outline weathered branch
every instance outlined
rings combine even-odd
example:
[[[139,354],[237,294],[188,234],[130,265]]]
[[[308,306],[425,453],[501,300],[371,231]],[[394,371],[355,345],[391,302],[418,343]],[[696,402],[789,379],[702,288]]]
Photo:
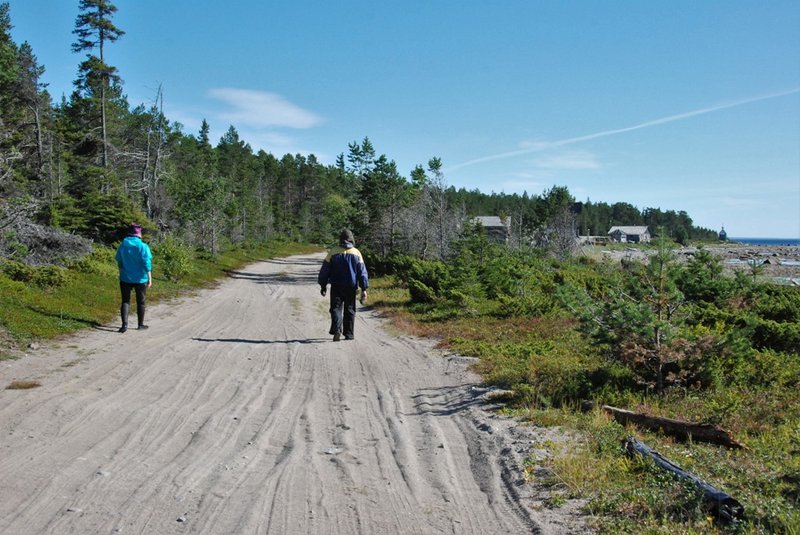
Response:
[[[727,521],[738,521],[744,519],[744,506],[725,492],[719,490],[692,473],[686,471],[646,445],[632,437],[627,437],[624,446],[628,455],[633,456],[637,454],[650,459],[658,466],[679,478],[691,483],[703,493],[704,500],[709,506],[714,515]]]
[[[610,406],[604,405],[602,409],[613,416],[616,421],[623,425],[630,423],[652,430],[660,430],[666,434],[681,439],[689,439],[717,444],[731,448],[742,449],[747,449],[747,447],[733,438],[730,432],[710,424],[701,424],[685,421],[646,415]]]

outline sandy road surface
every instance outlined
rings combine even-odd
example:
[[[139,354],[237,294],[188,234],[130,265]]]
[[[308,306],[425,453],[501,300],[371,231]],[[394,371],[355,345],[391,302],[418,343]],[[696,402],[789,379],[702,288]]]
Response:
[[[474,382],[461,359],[437,354],[426,341],[386,334],[373,311],[359,311],[355,341],[331,342],[327,332],[327,301],[319,296],[315,280],[321,256],[304,256],[253,264],[218,286],[182,301],[151,307],[148,331],[117,334],[115,325],[95,329],[15,361],[0,364],[0,534],[209,533],[213,534],[574,533],[573,519],[532,507],[511,452],[522,452],[532,441],[513,425],[480,409]],[[43,386],[26,391],[3,389],[13,379],[39,380]]]

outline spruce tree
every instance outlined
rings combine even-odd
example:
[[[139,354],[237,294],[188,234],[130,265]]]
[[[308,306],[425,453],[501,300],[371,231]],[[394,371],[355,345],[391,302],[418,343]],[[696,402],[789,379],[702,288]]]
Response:
[[[87,54],[87,59],[81,63],[76,86],[89,97],[99,101],[100,115],[100,124],[102,135],[102,165],[105,169],[108,165],[107,100],[110,88],[119,84],[120,80],[115,67],[108,65],[105,61],[105,47],[107,43],[117,41],[125,33],[112,23],[111,19],[117,8],[109,0],[80,0],[79,8],[81,12],[76,19],[74,33],[78,39],[71,45],[74,53],[97,50],[99,55]]]

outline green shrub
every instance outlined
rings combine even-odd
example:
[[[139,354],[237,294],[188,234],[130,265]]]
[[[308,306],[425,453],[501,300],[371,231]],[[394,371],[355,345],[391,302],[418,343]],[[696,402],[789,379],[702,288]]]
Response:
[[[412,302],[417,303],[432,303],[436,301],[436,295],[434,291],[424,283],[413,278],[410,278],[407,283]]]
[[[768,349],[798,353],[800,350],[800,323],[793,322],[789,323],[778,322],[770,319],[763,319],[759,318],[756,324],[753,334],[753,345],[760,349]]]
[[[172,236],[168,236],[154,248],[154,254],[158,259],[157,265],[165,277],[171,281],[178,281],[189,273],[191,269],[193,256],[190,248],[182,244]]]
[[[99,242],[109,244],[124,237],[125,230],[130,223],[135,221],[147,227],[149,223],[146,217],[135,205],[130,199],[115,193],[107,193],[93,192],[82,197],[78,200],[65,196],[56,197],[38,213],[38,219],[40,223],[56,227],[69,232],[74,232]],[[98,179],[87,170],[86,180]],[[95,174],[107,171],[96,169]]]
[[[105,275],[111,277],[115,276],[118,271],[114,257],[115,253],[115,249],[105,246],[95,245],[91,254],[77,259],[70,259],[65,262],[67,268],[79,273]]]
[[[35,274],[34,268],[33,268],[22,263],[10,260],[6,260],[2,265],[2,269],[6,276],[12,280],[27,283],[32,282],[34,278]]]
[[[800,288],[795,287],[771,285],[767,285],[760,288],[760,292],[757,296],[756,310],[761,317],[779,322],[789,322],[800,323]]]
[[[55,266],[45,266],[40,268],[35,269],[33,274],[32,283],[42,288],[57,288],[63,286],[68,280],[67,270],[61,267]]]
[[[68,281],[67,271],[63,268],[56,266],[32,267],[19,262],[11,261],[5,261],[2,265],[2,271],[11,280],[27,284],[32,284],[44,289],[53,288],[57,288],[64,285]]]
[[[399,256],[394,259],[394,269],[398,276],[408,285],[412,300],[416,303],[431,303],[443,297],[452,287],[452,282],[448,266],[442,262],[417,259],[409,256]]]

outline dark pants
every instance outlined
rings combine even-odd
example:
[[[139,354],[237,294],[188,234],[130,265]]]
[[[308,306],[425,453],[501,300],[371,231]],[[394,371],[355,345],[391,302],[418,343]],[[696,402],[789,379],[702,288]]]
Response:
[[[331,285],[330,300],[331,327],[330,334],[342,333],[348,339],[354,338],[354,329],[356,309],[356,288],[335,285]]]
[[[131,299],[131,291],[135,290],[138,325],[144,325],[146,292],[147,287],[147,283],[128,283],[120,280],[120,286],[122,302],[121,309],[121,318],[123,326],[127,326],[128,320],[128,315]]]

